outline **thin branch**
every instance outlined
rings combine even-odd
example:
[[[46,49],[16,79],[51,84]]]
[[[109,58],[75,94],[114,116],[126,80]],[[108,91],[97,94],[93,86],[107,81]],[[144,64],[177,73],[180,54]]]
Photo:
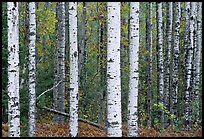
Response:
[[[65,116],[69,117],[69,114],[68,114],[64,112],[58,111],[54,109],[49,108],[45,106],[42,108],[51,112],[57,113],[62,115]]]
[[[82,118],[78,118],[78,122],[79,121],[90,124],[91,125],[101,129],[104,130],[104,128],[100,125],[88,120]],[[42,108],[51,112],[53,112],[64,116],[69,117],[69,114],[64,112],[58,111],[54,109],[49,108],[44,106],[43,108],[42,106]]]
[[[62,81],[61,79],[61,81],[56,84],[56,85],[49,89],[45,91],[37,97],[37,100],[43,95],[47,92],[48,92],[52,90],[58,86]]]

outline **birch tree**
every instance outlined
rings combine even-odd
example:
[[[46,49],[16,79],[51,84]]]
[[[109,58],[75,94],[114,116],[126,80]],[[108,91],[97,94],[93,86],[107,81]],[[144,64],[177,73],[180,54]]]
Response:
[[[157,83],[158,89],[157,94],[158,92],[158,104],[159,106],[163,105],[163,97],[164,85],[163,68],[163,35],[162,31],[163,33],[162,26],[162,4],[161,2],[157,2],[156,5],[156,15],[157,21],[156,19],[157,23],[157,48],[156,46],[157,52]],[[161,128],[165,127],[163,126],[164,122],[164,113],[162,109],[160,108],[159,107],[158,114],[158,118],[160,122],[161,126]]]
[[[69,135],[70,137],[74,137],[78,136],[78,50],[77,45],[78,47],[77,38],[77,2],[69,2],[69,29],[70,53],[70,89],[69,87],[70,93],[70,111],[69,130]]]
[[[120,2],[108,2],[107,4],[108,18],[108,35],[107,33],[108,38],[107,59],[107,124],[107,136],[110,137],[122,137],[122,129],[121,108],[121,90],[120,69]]]
[[[55,108],[56,110],[64,112],[64,107],[65,89],[65,82],[64,84],[65,76],[65,3],[63,2],[57,2],[56,5],[56,9],[57,15],[56,13],[57,23],[57,36],[56,43],[57,63],[56,61],[57,67],[57,82],[58,84],[61,80],[62,82],[58,85],[57,90],[55,96]],[[64,116],[56,114],[54,116],[54,120],[57,122],[63,123],[64,121]]]
[[[165,69],[164,73],[165,71],[164,80],[164,93],[165,91],[164,102],[165,106],[168,107],[169,105],[169,98],[170,98],[169,96],[171,95],[170,82],[171,77],[170,73],[171,59],[171,52],[172,36],[172,19],[173,15],[172,6],[172,2],[167,2],[166,5],[166,11],[167,15],[166,20],[166,38],[167,48],[165,52],[165,66],[164,71]],[[165,121],[164,119],[165,125],[166,126],[168,121],[168,117],[165,116]]]
[[[172,52],[173,50],[172,67],[172,71],[173,69],[172,76],[172,88],[171,86],[172,91],[171,93],[172,97],[171,98],[173,102],[172,107],[173,105],[173,112],[174,116],[178,116],[178,104],[177,106],[178,98],[178,72],[179,56],[179,45],[180,29],[180,20],[181,16],[180,9],[180,2],[175,2],[173,6],[174,6],[175,15],[174,28],[173,45]],[[175,119],[172,121],[175,122]]]
[[[191,59],[190,62],[191,62],[190,65],[191,63],[190,67],[192,67],[188,70],[191,70],[190,81],[190,105],[192,103],[193,97],[193,89],[194,83],[193,79],[194,81],[193,76],[193,57],[194,41],[194,29],[195,13],[195,2],[191,2],[190,5],[191,6],[190,13],[190,21],[189,25],[190,29],[188,30],[190,30],[189,39],[190,43],[189,45],[189,49],[191,49],[190,54],[189,52],[190,58]],[[192,109],[191,105],[189,107],[190,107],[189,110],[190,108],[189,114],[189,118],[188,127],[191,127],[192,121]]]
[[[130,44],[129,58],[130,70],[129,87],[128,112],[128,135],[129,137],[138,136],[138,90],[139,72],[138,68],[139,60],[138,62],[139,58],[139,2],[130,2]]]
[[[148,2],[150,3],[147,3],[148,13],[148,17],[146,18],[148,18],[147,22],[148,26],[147,30],[146,34],[147,32],[147,47],[149,55],[148,56],[148,73],[147,71],[148,77],[147,81],[148,85],[147,102],[147,115],[148,113],[147,126],[150,127],[151,127],[152,123],[151,124],[152,117],[151,119],[152,113],[152,2]]]
[[[18,2],[8,2],[7,5],[7,13],[8,19],[7,17],[8,31],[8,87],[7,85],[8,89],[8,136],[11,137],[20,137],[20,111],[19,92],[19,32],[18,23],[19,19]]]
[[[36,54],[35,46],[36,36],[36,23],[35,6],[35,2],[29,2],[29,36],[28,41],[29,39],[28,50],[28,81],[29,99],[29,133],[29,137],[33,137],[35,136],[36,128],[36,93],[35,89],[36,85]]]
[[[192,88],[192,103],[196,102],[194,101],[195,99],[195,86],[196,70],[196,54],[197,38],[197,2],[192,2],[194,6],[194,9],[192,15],[193,13],[194,18],[194,22],[193,27],[194,27],[193,36],[193,42],[194,40],[193,44],[193,48],[192,51],[193,49],[192,54],[193,52],[192,59],[192,70],[191,75],[192,73],[191,77],[192,75],[192,86],[191,84]],[[192,112],[194,116],[195,111],[192,111]],[[191,110],[195,110],[194,108]]]
[[[191,56],[191,51],[192,51],[190,46],[189,43],[190,42],[189,39],[189,22],[190,6],[190,2],[185,2],[184,7],[185,7],[184,14],[184,46],[185,62],[185,74],[184,72],[185,78],[184,77],[185,81],[185,93],[184,98],[185,102],[184,109],[185,107],[184,114],[185,119],[184,123],[186,127],[187,125],[188,127],[189,117],[190,108],[189,110],[190,105],[189,107],[190,99],[190,90],[191,92],[190,87],[191,89],[190,85],[191,71],[191,58],[190,54]]]
[[[197,32],[196,36],[197,40],[196,47],[196,57],[195,62],[196,66],[194,67],[196,67],[195,80],[195,98],[196,106],[195,111],[194,115],[195,113],[195,118],[196,122],[198,122],[199,114],[199,95],[200,79],[200,62],[201,46],[201,22],[202,18],[201,20],[202,12],[202,2],[198,2],[197,7],[197,25],[196,23],[197,28]]]

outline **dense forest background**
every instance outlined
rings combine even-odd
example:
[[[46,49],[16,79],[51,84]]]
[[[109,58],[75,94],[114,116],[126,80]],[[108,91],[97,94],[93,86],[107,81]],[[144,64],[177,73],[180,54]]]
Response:
[[[86,34],[85,61],[84,61],[80,76],[79,91],[79,117],[99,124],[104,122],[106,101],[106,82],[107,30],[107,13],[106,2],[86,2]],[[36,55],[36,62],[37,68],[36,75],[36,95],[39,96],[43,92],[53,87],[54,81],[54,52],[55,42],[56,6],[56,2],[36,2],[36,20],[37,24]],[[148,11],[145,2],[140,2],[140,23],[139,30],[140,34],[139,38],[140,43],[139,48],[139,87],[138,106],[139,126],[147,126],[147,94],[148,90],[147,77],[147,69],[149,65],[147,59],[149,52],[146,43],[146,26]],[[26,136],[27,132],[28,114],[28,94],[26,82],[27,82],[27,57],[26,34],[26,30],[27,26],[26,21],[26,2],[19,2],[19,44],[20,66],[20,97],[21,125],[24,130],[21,131],[22,136]],[[122,119],[123,123],[127,123],[127,113],[129,82],[129,42],[129,2],[121,2],[121,50],[121,87]],[[178,84],[178,115],[176,118],[175,129],[179,131],[183,130],[184,96],[185,89],[184,82],[184,64],[185,60],[184,53],[184,2],[181,2],[180,40],[180,45]],[[159,120],[157,116],[157,110],[160,106],[165,110],[165,114],[170,119],[174,117],[165,107],[157,105],[157,71],[156,48],[156,4],[153,2],[152,9],[153,32],[152,49],[152,97],[152,124],[155,128],[159,125]],[[7,15],[6,2],[2,2],[2,113],[2,122],[7,124],[7,109],[8,105],[7,88],[7,43]],[[42,108],[44,107],[53,108],[53,94],[51,90],[40,97],[37,101],[37,120],[44,119],[52,119],[53,114]],[[68,35],[66,31],[65,71],[66,75],[65,88],[65,113],[69,113],[69,62],[69,54]],[[82,38],[83,6],[83,2],[78,2],[78,47],[81,47],[82,43]],[[200,69],[199,101],[191,104],[192,108],[197,103],[202,106],[202,57],[200,58]],[[163,16],[163,33],[164,41],[163,46],[164,54],[167,47],[165,38],[166,22],[166,6],[164,3],[162,8]],[[198,128],[202,126],[202,107],[199,106],[199,121],[193,124]],[[68,15],[66,11],[65,20],[65,26],[68,30]],[[65,123],[68,122],[68,118],[65,118]],[[100,112],[104,116],[100,117]],[[202,46],[201,48],[201,56],[202,56]]]

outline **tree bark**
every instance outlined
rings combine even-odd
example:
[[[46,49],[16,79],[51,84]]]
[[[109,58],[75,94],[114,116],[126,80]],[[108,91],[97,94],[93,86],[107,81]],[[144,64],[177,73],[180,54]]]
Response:
[[[137,137],[138,135],[138,90],[139,72],[138,66],[139,62],[139,2],[131,2],[130,5],[130,44],[129,59],[130,69],[129,86],[128,111],[128,136],[131,137]]]
[[[157,57],[157,82],[158,92],[157,90],[158,98],[158,105],[163,105],[163,96],[164,86],[163,67],[163,35],[162,16],[162,4],[161,2],[157,2],[156,4],[156,8],[157,26]],[[163,128],[164,126],[164,112],[160,107],[158,110],[158,118],[160,122],[160,128]]]
[[[122,129],[121,108],[121,94],[120,65],[120,2],[109,2],[107,3],[108,17],[108,38],[107,59],[107,136],[110,137],[122,137]]]
[[[195,64],[196,69],[195,74],[195,105],[196,103],[195,110],[195,122],[198,122],[199,118],[199,98],[200,88],[199,90],[200,84],[200,63],[201,47],[201,25],[202,9],[202,2],[198,2],[197,5],[198,6],[197,9],[197,22],[196,27],[197,25],[197,31],[195,35],[196,35],[195,37],[197,38],[196,47],[196,55],[195,53],[196,57],[195,62],[196,66]]]
[[[65,2],[65,94],[68,94],[69,82],[69,60],[70,62],[69,55],[69,24],[68,26],[69,22],[68,24],[69,16],[69,12],[68,14],[69,8],[69,3],[67,2]],[[66,101],[68,101],[67,99]]]
[[[180,30],[180,20],[181,16],[180,9],[180,2],[175,2],[173,6],[175,13],[174,29],[173,44],[173,50],[172,67],[173,72],[172,73],[172,88],[171,86],[172,91],[171,93],[172,97],[171,98],[173,102],[172,106],[172,111],[175,117],[173,119],[173,124],[175,124],[176,120],[175,118],[178,117],[178,86],[178,76],[179,60],[179,53],[180,55],[179,46]]]
[[[78,135],[78,52],[77,33],[77,2],[69,2],[69,29],[70,53],[70,89],[69,87],[70,93],[70,109],[69,132],[69,136],[72,137],[77,137]]]
[[[36,129],[36,89],[35,91],[36,85],[36,61],[35,57],[36,57],[35,49],[36,45],[35,46],[36,36],[36,21],[35,6],[35,2],[29,2],[29,38],[28,51],[29,49],[28,58],[28,80],[29,98],[29,133],[29,137],[35,137]]]
[[[190,114],[189,116],[190,108],[189,110],[190,104],[190,90],[191,92],[190,87],[191,70],[191,53],[192,50],[191,50],[189,42],[190,42],[189,39],[189,22],[190,6],[190,2],[185,2],[184,7],[185,7],[184,14],[184,48],[185,60],[185,64],[184,68],[185,66],[184,72],[185,70],[184,76],[185,76],[184,80],[185,78],[185,94],[184,98],[185,102],[184,109],[185,107],[184,114],[185,119],[184,124],[185,126],[189,126],[189,118]]]
[[[165,63],[164,67],[165,65],[164,71],[165,69],[164,74],[165,72],[164,79],[164,93],[165,91],[164,99],[164,103],[167,108],[169,108],[170,101],[169,103],[169,101],[171,93],[170,93],[171,91],[170,86],[171,78],[170,74],[171,62],[171,51],[172,51],[171,49],[172,45],[171,47],[172,41],[172,19],[173,15],[172,6],[172,2],[167,2],[166,5],[166,14],[167,12],[166,19],[167,17],[166,22],[166,38],[167,48],[165,52],[165,58],[164,65]],[[164,123],[165,121],[165,128],[168,124],[168,118],[169,117],[165,116]]]
[[[8,125],[9,123],[8,136],[11,137],[20,137],[20,110],[19,91],[19,29],[18,25],[19,19],[18,2],[7,2],[7,16],[8,23],[7,21],[8,27],[8,87]]]
[[[61,80],[63,81],[58,85],[56,94],[55,99],[55,109],[60,111],[64,111],[64,105],[65,91],[65,87],[64,83],[65,79],[65,3],[63,2],[57,2],[56,7],[57,17],[56,15],[57,21],[57,38],[56,42],[57,41],[56,45],[57,49],[57,83]],[[56,122],[63,123],[64,121],[64,117],[60,115],[56,115],[55,113],[54,118],[54,119]]]
[[[192,103],[194,95],[193,93],[194,93],[193,87],[194,89],[194,83],[193,68],[193,62],[194,62],[193,58],[194,42],[194,29],[195,13],[195,7],[196,3],[195,2],[191,2],[190,5],[191,5],[190,14],[190,26],[189,24],[190,29],[188,30],[190,30],[189,39],[190,43],[189,45],[189,49],[191,49],[189,56],[190,54],[190,60],[188,60],[192,62],[190,63],[191,65],[189,70],[191,70],[190,81],[190,101],[189,103],[190,105],[189,108],[190,106],[189,110],[190,108],[189,113],[189,118],[188,127],[191,127],[192,125],[192,117],[193,113],[192,112],[193,110]]]

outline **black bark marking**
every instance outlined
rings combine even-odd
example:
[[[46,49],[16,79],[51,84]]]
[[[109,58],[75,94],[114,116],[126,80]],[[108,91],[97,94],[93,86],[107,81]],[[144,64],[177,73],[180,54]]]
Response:
[[[15,3],[14,1],[14,7],[18,6],[17,5],[16,1]]]
[[[78,101],[78,94],[77,92],[76,98]]]
[[[110,62],[114,62],[112,58],[111,58],[107,61]]]
[[[77,56],[77,52],[75,50],[74,55],[75,59]]]
[[[73,91],[75,89],[73,88],[68,88],[68,91]]]
[[[72,6],[70,10],[74,10],[74,6]]]
[[[110,74],[107,74],[107,77],[111,79],[115,79],[113,78],[112,78]]]
[[[116,125],[119,124],[117,121],[116,122],[112,122],[112,125]]]

